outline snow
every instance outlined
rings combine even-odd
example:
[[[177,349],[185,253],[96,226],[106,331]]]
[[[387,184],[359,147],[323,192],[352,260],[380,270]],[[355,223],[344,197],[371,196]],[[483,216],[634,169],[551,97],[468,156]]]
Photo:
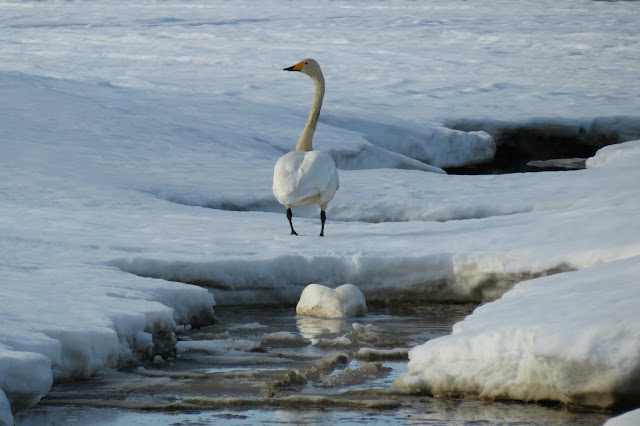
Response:
[[[495,153],[495,134],[518,126],[561,127],[593,134],[616,134],[622,140],[640,140],[637,2],[510,2],[393,1],[365,4],[302,0],[294,7],[280,0],[224,2],[112,2],[107,6],[95,2],[4,2],[0,4],[0,255],[0,420],[11,424],[11,412],[34,405],[56,380],[79,378],[176,351],[175,329],[211,322],[214,304],[295,303],[309,282],[333,287],[352,282],[368,299],[490,301],[449,336],[412,351],[410,374],[418,387],[439,382],[444,373],[417,366],[430,345],[464,347],[486,366],[504,359],[504,368],[485,371],[494,380],[477,393],[536,399],[548,389],[548,398],[579,399],[578,392],[606,392],[627,382],[610,382],[635,366],[629,357],[638,353],[638,314],[626,308],[640,299],[630,277],[640,264],[637,182],[640,141],[604,148],[580,171],[492,176],[447,176],[440,168],[482,161]],[[317,149],[330,153],[339,169],[341,186],[327,211],[326,238],[317,238],[317,208],[294,210],[299,238],[291,238],[283,209],[271,192],[274,162],[293,148],[306,120],[313,89],[306,79],[286,79],[281,68],[310,55],[321,62],[328,88],[314,142]],[[557,307],[553,329],[526,311],[536,297]],[[470,386],[479,369],[453,354],[452,365],[465,366]],[[524,396],[518,391],[528,377],[542,385]],[[514,355],[527,354],[521,375],[513,375]],[[565,374],[571,366],[581,366],[583,381],[573,381]],[[583,288],[600,305],[584,310]],[[511,303],[516,311],[511,317],[492,307]],[[599,338],[621,353],[604,355]],[[525,339],[537,329],[541,347]],[[443,393],[461,390],[459,380],[454,388],[438,387]],[[549,378],[530,378],[542,368]]]
[[[297,304],[296,309],[297,315],[330,318],[353,317],[365,315],[367,312],[366,300],[359,288],[351,284],[344,284],[334,289],[322,285],[314,284],[309,284],[303,291]]]
[[[11,405],[16,410],[27,408],[37,402],[49,389],[52,383],[51,362],[46,356],[30,351],[11,351],[0,347],[0,386],[4,391],[0,396],[0,400],[19,401]],[[3,408],[5,404],[1,403],[0,408]]]
[[[630,168],[637,166],[636,160],[640,154],[640,143],[627,143],[625,144],[617,145],[605,147],[598,151],[597,155],[587,160],[586,164],[587,168],[619,168],[623,166]]]
[[[640,297],[637,279],[640,269],[640,256],[568,273],[522,282],[496,302],[479,307],[469,317],[455,325],[451,335],[430,341],[410,351],[409,372],[398,380],[398,384],[413,391],[426,390],[435,395],[474,394],[482,398],[533,401],[551,399],[563,402],[606,407],[616,404],[637,402],[640,395],[638,385],[640,366],[640,329],[637,325],[637,303]],[[607,291],[602,291],[603,284],[608,286]]]
[[[640,421],[640,409],[637,409],[612,418],[608,420],[605,424],[607,426],[632,426],[637,425]]]

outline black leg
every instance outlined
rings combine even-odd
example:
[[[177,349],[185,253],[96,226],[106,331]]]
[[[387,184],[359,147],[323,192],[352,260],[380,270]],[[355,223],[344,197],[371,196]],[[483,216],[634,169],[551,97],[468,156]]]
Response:
[[[291,235],[298,235],[294,229],[292,223],[292,212],[290,208],[287,208],[287,213],[286,211],[287,218],[289,222],[291,229]]]
[[[321,210],[321,222],[322,226],[321,228],[321,232],[319,236],[324,236],[324,228],[326,219],[326,215],[324,210]]]

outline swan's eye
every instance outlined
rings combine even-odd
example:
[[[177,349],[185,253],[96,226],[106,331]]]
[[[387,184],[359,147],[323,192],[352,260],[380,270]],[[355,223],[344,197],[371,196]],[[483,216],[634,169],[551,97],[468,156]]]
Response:
[[[308,65],[308,62],[305,62],[305,65]]]

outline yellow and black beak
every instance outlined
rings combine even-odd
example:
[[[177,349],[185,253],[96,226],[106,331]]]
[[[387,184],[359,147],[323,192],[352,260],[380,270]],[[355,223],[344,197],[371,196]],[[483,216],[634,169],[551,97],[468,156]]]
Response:
[[[288,68],[284,68],[283,70],[288,71],[299,71],[303,68],[304,64],[304,62],[300,62]]]

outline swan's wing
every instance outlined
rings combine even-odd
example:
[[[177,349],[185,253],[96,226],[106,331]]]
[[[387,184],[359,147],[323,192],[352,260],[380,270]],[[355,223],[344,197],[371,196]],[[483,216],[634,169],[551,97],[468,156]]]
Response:
[[[322,194],[321,198],[318,202],[319,205],[325,205],[332,200],[335,194],[339,187],[339,179],[337,171],[334,166],[334,172],[331,178]]]
[[[301,174],[300,170],[300,166],[304,158],[303,152],[294,151],[286,154],[279,159],[274,168],[273,187],[274,194],[280,203],[286,205],[291,204],[295,200],[294,195],[299,184]]]
[[[273,188],[274,194],[281,204],[288,205],[304,205],[308,200],[308,203],[324,203],[329,201],[335,193],[338,184],[337,173],[333,159],[328,154],[318,151],[293,151],[280,158],[274,169],[274,175]]]
[[[338,173],[334,161],[331,156],[323,152],[315,151],[311,151],[307,157],[309,161],[309,170],[306,174],[309,178],[309,180],[313,180],[313,185],[316,189],[319,196],[314,202],[320,205],[326,204],[334,197],[339,185]]]
[[[310,151],[305,153],[304,159],[300,167],[302,174],[300,185],[309,189],[313,189],[319,193],[326,191],[332,181],[337,174],[335,163],[331,156],[323,152],[317,151]]]

